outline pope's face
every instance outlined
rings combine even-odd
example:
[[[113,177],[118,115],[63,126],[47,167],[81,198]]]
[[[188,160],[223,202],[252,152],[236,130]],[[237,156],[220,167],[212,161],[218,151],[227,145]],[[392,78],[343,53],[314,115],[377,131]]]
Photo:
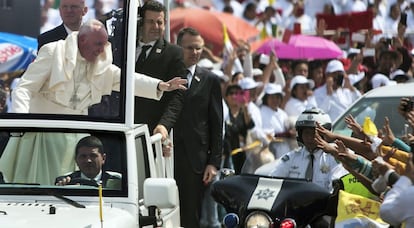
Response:
[[[79,49],[82,56],[84,58],[89,62],[94,62],[97,60],[98,56],[104,52],[105,48],[108,44],[108,36],[104,29],[93,31],[79,36]]]
[[[97,176],[102,168],[105,162],[106,155],[99,152],[99,148],[93,147],[80,147],[76,156],[76,162],[79,167],[80,171],[88,177],[93,178]]]

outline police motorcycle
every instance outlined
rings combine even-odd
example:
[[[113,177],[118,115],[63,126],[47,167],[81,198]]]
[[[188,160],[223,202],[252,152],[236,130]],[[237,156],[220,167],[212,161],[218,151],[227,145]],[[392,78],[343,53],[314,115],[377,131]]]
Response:
[[[249,174],[243,174],[228,177],[215,183],[212,189],[212,197],[219,203],[225,207],[227,213],[223,220],[225,227],[230,228],[240,227],[253,228],[274,228],[278,227],[283,228],[310,227],[329,227],[328,223],[324,222],[324,216],[335,216],[335,210],[330,209],[336,207],[337,198],[326,189],[306,180],[297,179],[269,177]]]
[[[214,183],[212,189],[212,197],[225,208],[227,213],[224,217],[223,222],[225,227],[230,228],[240,227],[251,228],[274,228],[278,227],[283,228],[314,227],[330,227],[335,216],[338,198],[339,185],[335,185],[333,193],[327,189],[306,179],[288,178],[272,177],[268,176],[248,174],[230,175],[233,173],[225,169],[221,174],[222,179]],[[301,127],[315,126],[315,121],[319,122],[323,126],[330,129],[330,120],[326,118],[326,114],[314,109],[305,115],[299,116],[296,126],[299,143],[301,136]],[[258,173],[270,173],[262,171]],[[270,169],[265,164],[265,168]]]

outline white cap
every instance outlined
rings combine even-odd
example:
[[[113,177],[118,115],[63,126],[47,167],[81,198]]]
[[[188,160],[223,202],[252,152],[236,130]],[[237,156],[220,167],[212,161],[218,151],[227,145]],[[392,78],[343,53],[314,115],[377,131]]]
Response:
[[[304,76],[300,75],[297,75],[293,77],[290,83],[290,90],[292,90],[293,89],[295,85],[300,84],[308,84],[311,90],[312,89],[313,89],[315,85],[314,81],[312,79],[308,79]]]
[[[376,87],[384,86],[393,85],[397,84],[396,81],[391,80],[386,76],[382,74],[376,74],[372,77],[371,81],[373,89],[378,88]]]
[[[396,78],[394,77],[401,76],[406,76],[406,74],[403,70],[399,69],[396,70],[390,74],[390,79],[393,80]]]
[[[358,82],[362,80],[365,76],[365,72],[361,72],[357,74],[350,74],[348,75],[351,85],[353,85]]]
[[[201,67],[209,69],[212,69],[213,67],[213,62],[210,60],[206,58],[204,58],[200,60],[199,61],[197,64],[200,68]]]
[[[229,77],[222,72],[224,71],[214,69],[210,71],[219,77],[219,78],[225,82],[228,82],[229,81]]]
[[[345,72],[344,67],[341,61],[337,60],[331,60],[327,65],[325,71],[325,73],[331,73],[340,71]]]
[[[360,49],[354,48],[349,48],[348,52],[348,56],[350,54],[358,54],[362,51]]]
[[[255,76],[259,76],[263,74],[263,71],[261,69],[257,68],[253,68],[252,73],[253,78]]]
[[[247,90],[256,88],[262,85],[262,83],[254,81],[253,79],[249,77],[246,77],[242,79],[238,82],[240,86],[243,90]]]
[[[269,84],[266,84],[264,89],[265,93],[266,94],[270,94],[268,95],[275,94],[283,94],[281,95],[285,94],[283,93],[281,85],[272,83],[267,83]]]

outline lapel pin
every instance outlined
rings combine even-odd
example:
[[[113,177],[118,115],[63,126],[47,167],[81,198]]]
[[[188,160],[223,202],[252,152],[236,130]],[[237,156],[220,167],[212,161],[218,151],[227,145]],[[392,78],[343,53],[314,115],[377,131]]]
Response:
[[[156,53],[159,53],[157,54],[161,53],[162,50],[158,48],[156,49]]]
[[[201,81],[199,80],[201,79],[197,76],[194,77],[197,82]]]

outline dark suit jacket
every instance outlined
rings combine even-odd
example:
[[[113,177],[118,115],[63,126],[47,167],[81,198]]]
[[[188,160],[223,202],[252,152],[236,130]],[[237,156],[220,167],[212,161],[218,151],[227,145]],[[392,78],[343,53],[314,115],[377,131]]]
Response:
[[[192,79],[190,88],[184,92],[184,105],[182,111],[174,128],[174,149],[175,159],[189,159],[194,172],[199,173],[203,173],[206,165],[210,164],[219,169],[221,161],[222,151],[222,143],[223,139],[222,135],[223,119],[223,115],[222,98],[219,78],[209,71],[203,68],[196,67],[195,73]]]
[[[117,176],[112,175],[106,172],[103,172],[101,177],[102,185],[104,188],[107,187],[108,180],[115,180],[122,181],[120,180],[122,179]],[[60,180],[68,176],[72,178],[70,179],[79,178],[81,177],[81,173],[80,171],[76,171],[68,175],[60,176],[55,179],[55,184],[59,182],[59,180]]]
[[[63,23],[62,24],[56,27],[55,28],[41,34],[37,37],[38,43],[38,50],[44,45],[48,43],[60,40],[66,39],[66,38],[68,35],[64,26]]]
[[[160,101],[138,97],[135,97],[135,123],[144,123],[148,124],[151,134],[157,124],[161,124],[165,126],[168,131],[174,126],[182,107],[182,91],[176,90],[176,91],[164,93],[164,94]],[[143,64],[136,64],[136,72],[145,74],[162,80],[166,82],[176,76],[184,77],[186,69],[183,60],[183,54],[181,48],[162,39],[157,41]]]

